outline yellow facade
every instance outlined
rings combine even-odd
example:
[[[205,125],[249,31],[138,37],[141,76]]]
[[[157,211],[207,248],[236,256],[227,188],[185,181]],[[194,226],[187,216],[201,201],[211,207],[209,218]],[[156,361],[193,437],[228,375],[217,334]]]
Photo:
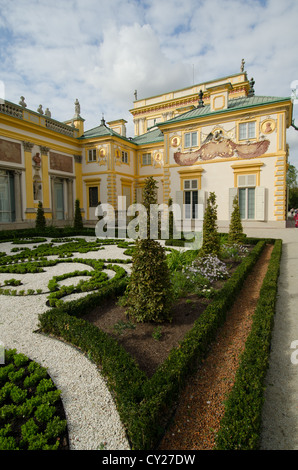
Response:
[[[126,196],[128,205],[142,200],[142,188],[147,177],[152,175],[158,183],[158,202],[167,204],[170,198],[177,204],[190,206],[182,214],[190,214],[190,226],[195,213],[193,206],[198,202],[204,202],[212,190],[218,195],[218,214],[220,227],[229,224],[231,197],[237,193],[240,198],[243,222],[249,226],[271,225],[284,226],[287,215],[286,199],[287,195],[286,181],[287,161],[289,152],[286,142],[286,130],[292,123],[292,104],[289,98],[257,97],[245,72],[157,96],[135,101],[131,112],[135,125],[135,137],[126,138],[125,120],[121,119],[111,121],[107,124],[102,120],[99,126],[89,131],[84,129],[84,120],[80,115],[80,107],[77,99],[73,118],[62,123],[21,106],[8,102],[0,105],[0,199],[0,228],[34,224],[38,200],[42,201],[46,217],[58,224],[68,223],[73,219],[75,199],[79,199],[85,224],[96,224],[95,208],[98,202],[111,204],[115,210],[123,210],[118,203],[118,196]]]

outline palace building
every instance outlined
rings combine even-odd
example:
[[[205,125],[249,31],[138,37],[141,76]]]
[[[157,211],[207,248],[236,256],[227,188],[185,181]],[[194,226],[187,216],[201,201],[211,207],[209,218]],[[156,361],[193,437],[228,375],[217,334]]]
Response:
[[[286,140],[286,131],[292,121],[292,103],[290,97],[256,96],[254,90],[254,79],[249,80],[242,66],[240,73],[144,99],[135,99],[131,113],[135,130],[134,137],[126,137],[126,122],[123,118],[105,123],[104,117],[96,128],[85,130],[79,102],[75,101],[75,112],[72,118],[64,122],[53,120],[48,109],[34,111],[27,108],[24,97],[16,104],[6,101],[0,102],[0,229],[34,226],[38,201],[42,202],[46,218],[55,225],[71,224],[74,216],[74,201],[79,199],[85,225],[95,225],[97,218],[95,211],[99,202],[109,204],[122,212],[134,202],[142,202],[142,190],[146,178],[151,175],[158,184],[158,204],[168,204],[170,198],[181,207],[181,216],[191,228],[198,215],[196,205],[205,203],[210,192],[215,192],[216,196],[219,229],[228,227],[234,195],[238,195],[243,227],[286,227],[287,197],[286,176],[289,149]],[[118,196],[126,196],[122,201],[119,209]]]

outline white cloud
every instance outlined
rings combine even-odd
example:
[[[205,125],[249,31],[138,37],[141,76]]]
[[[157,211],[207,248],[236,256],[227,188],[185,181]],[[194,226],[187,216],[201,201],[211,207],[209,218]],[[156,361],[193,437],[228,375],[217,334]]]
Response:
[[[98,124],[103,111],[107,121],[123,117],[130,122],[128,126],[132,133],[132,117],[128,111],[133,106],[134,90],[137,89],[140,98],[191,85],[194,79],[196,83],[236,73],[240,70],[241,58],[245,59],[248,77],[254,77],[256,94],[282,96],[291,96],[290,83],[298,78],[296,60],[297,52],[296,25],[298,14],[298,0],[183,0],[93,0],[70,0],[63,2],[56,0],[16,0],[12,1],[0,0],[0,56],[1,64],[0,79],[6,83],[6,98],[17,103],[21,94],[25,97],[29,108],[36,110],[39,104],[51,109],[53,117],[60,120],[70,119],[74,112],[74,102],[77,97],[81,104],[81,115],[86,119],[85,127],[89,128]],[[291,129],[290,136],[293,158],[298,163],[297,140],[298,132]]]

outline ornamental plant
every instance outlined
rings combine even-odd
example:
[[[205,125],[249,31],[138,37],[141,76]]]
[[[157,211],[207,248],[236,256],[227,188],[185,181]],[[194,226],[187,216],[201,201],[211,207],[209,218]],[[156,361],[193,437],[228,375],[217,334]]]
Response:
[[[156,322],[171,321],[171,312],[172,298],[170,286],[170,277],[169,270],[166,259],[165,251],[158,241],[150,239],[150,218],[148,215],[147,222],[147,238],[137,240],[132,259],[132,270],[125,296],[125,302],[127,306],[127,315],[133,318],[138,322],[147,322],[151,321]],[[157,204],[156,191],[156,182],[151,177],[146,179],[143,194],[143,203],[149,214],[151,204]]]
[[[63,448],[63,441],[67,436],[67,423],[61,410],[61,404],[60,392],[56,388],[46,369],[30,359],[22,353],[18,353],[14,350],[5,350],[5,363],[0,369],[0,450],[57,450]]]
[[[239,197],[235,196],[233,202],[233,211],[232,209],[231,219],[229,227],[228,239],[227,243],[231,245],[236,244],[242,244],[244,240],[245,236],[243,232],[243,228],[241,220],[239,205],[238,198]]]
[[[46,220],[44,214],[43,206],[41,201],[39,201],[38,205],[36,218],[35,225],[36,229],[43,230],[46,226]]]
[[[203,227],[203,239],[202,246],[200,250],[200,256],[212,255],[219,256],[220,250],[220,237],[218,232],[217,223],[217,213],[216,196],[214,192],[211,192],[207,200],[207,206],[204,214]]]
[[[83,224],[81,212],[80,207],[80,203],[79,199],[76,199],[75,204],[75,210],[74,225],[74,229],[77,230],[82,230],[83,228]]]
[[[191,266],[188,270],[194,273],[198,273],[209,281],[211,282],[222,279],[226,279],[229,275],[229,272],[225,263],[216,256],[211,254],[209,254],[194,261]]]

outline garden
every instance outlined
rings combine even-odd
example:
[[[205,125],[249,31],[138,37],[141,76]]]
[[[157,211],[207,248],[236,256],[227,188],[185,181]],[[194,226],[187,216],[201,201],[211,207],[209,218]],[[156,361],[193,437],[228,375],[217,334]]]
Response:
[[[266,248],[270,246],[272,250],[251,327],[238,365],[233,387],[225,403],[225,412],[217,431],[215,449],[257,449],[259,441],[263,392],[263,382],[267,368],[274,314],[281,252],[281,240],[249,239],[243,234],[237,198],[235,199],[229,232],[225,234],[218,233],[216,197],[212,192],[208,199],[203,224],[203,245],[197,249],[188,249],[148,238],[136,240],[120,239],[96,239],[90,229],[84,229],[79,219],[77,226],[61,229],[45,227],[0,234],[0,295],[25,297],[46,294],[47,310],[40,314],[38,333],[57,338],[77,348],[97,365],[108,384],[132,450],[150,450],[158,448],[171,423],[185,386],[204,361],[246,279]],[[1,389],[0,404],[0,449],[67,449],[67,428],[58,393],[43,368],[16,351],[8,350],[0,370]],[[155,181],[148,178],[144,196],[144,205],[154,203]],[[108,248],[122,255],[106,257]],[[45,279],[40,287],[33,279],[37,277]],[[1,246],[10,248],[2,251]]]

